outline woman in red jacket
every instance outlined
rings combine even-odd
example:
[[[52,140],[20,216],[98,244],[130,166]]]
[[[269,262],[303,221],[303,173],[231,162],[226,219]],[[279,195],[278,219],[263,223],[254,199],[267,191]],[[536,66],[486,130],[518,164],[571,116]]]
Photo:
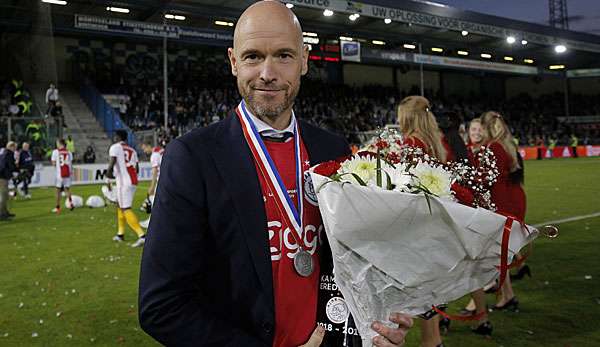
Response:
[[[498,213],[513,217],[520,221],[524,220],[526,209],[526,197],[522,186],[523,182],[523,165],[519,159],[518,148],[506,123],[499,113],[492,111],[488,111],[481,116],[481,122],[483,130],[484,143],[494,154],[496,158],[499,175],[496,182],[491,189],[491,200],[496,206]],[[500,295],[494,309],[499,310],[510,309],[508,310],[518,311],[518,301],[513,291],[509,276],[508,275],[502,287]]]
[[[442,135],[435,118],[430,109],[430,103],[426,98],[419,96],[408,96],[401,101],[398,107],[397,113],[400,130],[404,138],[404,144],[409,146],[421,148],[426,153],[435,157],[442,162],[446,162],[447,158],[447,153],[442,141]],[[439,326],[440,317],[438,315],[428,320],[420,320],[421,340],[422,347],[438,347],[443,346]]]
[[[426,98],[419,96],[408,96],[401,101],[398,107],[398,122],[401,132],[404,137],[404,144],[410,146],[421,148],[426,153],[435,157],[442,162],[446,162],[448,154],[443,143],[443,135],[439,128],[434,115],[430,109],[430,103]]]
[[[460,312],[465,315],[475,315],[479,316],[478,325],[472,328],[472,331],[477,334],[488,336],[492,334],[493,327],[488,318],[487,312],[488,310],[486,303],[484,289],[482,288],[471,293],[472,298],[466,307]],[[483,144],[483,131],[481,121],[479,118],[475,118],[470,121],[468,129],[467,150],[467,154],[469,161],[472,166],[478,166],[479,164],[478,155]]]

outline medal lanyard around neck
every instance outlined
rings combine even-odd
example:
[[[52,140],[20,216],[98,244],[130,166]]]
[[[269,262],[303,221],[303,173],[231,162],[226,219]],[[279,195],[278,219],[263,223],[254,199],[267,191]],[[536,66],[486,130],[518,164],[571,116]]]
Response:
[[[289,195],[281,177],[258,132],[254,123],[249,115],[244,100],[239,105],[236,111],[241,123],[244,136],[250,148],[256,163],[267,183],[271,191],[275,192],[275,202],[283,216],[296,232],[293,235],[300,247],[305,248],[302,236],[303,201],[302,168],[302,163],[298,122],[294,121],[294,142],[296,194],[298,208],[294,205]]]

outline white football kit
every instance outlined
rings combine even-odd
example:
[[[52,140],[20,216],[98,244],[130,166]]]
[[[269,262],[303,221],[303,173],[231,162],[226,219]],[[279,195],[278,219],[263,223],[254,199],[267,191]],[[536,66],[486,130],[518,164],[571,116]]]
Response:
[[[117,202],[120,208],[124,209],[132,207],[134,197],[138,181],[136,169],[136,166],[138,162],[137,154],[134,149],[129,146],[124,142],[120,142],[112,145],[109,150],[109,156],[116,158],[116,162],[114,166],[113,172],[116,182],[116,188]]]
[[[70,188],[72,181],[71,177],[73,172],[72,165],[73,157],[72,153],[64,148],[52,150],[51,160],[54,164],[56,169],[55,184],[55,188]]]

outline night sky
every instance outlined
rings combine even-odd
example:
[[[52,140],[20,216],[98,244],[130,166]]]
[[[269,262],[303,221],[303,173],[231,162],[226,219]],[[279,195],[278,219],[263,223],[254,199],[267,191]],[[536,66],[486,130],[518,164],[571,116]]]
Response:
[[[548,25],[549,11],[548,4],[548,0],[431,0],[434,2],[444,4],[461,9],[494,15],[502,17]],[[600,35],[600,0],[568,0],[568,13],[570,30],[579,31]]]

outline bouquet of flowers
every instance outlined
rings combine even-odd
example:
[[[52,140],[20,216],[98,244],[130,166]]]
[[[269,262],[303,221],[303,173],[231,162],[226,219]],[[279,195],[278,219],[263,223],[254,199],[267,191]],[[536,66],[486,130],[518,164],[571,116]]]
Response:
[[[350,157],[324,163],[315,167],[313,171],[318,174],[329,177],[332,181],[345,182],[367,186],[376,186],[383,189],[411,193],[424,192],[426,197],[431,195],[442,198],[449,198],[473,207],[482,207],[493,211],[497,210],[491,200],[490,190],[499,175],[495,157],[492,151],[483,146],[475,159],[479,164],[473,167],[466,162],[455,162],[443,163],[436,158],[425,153],[419,148],[404,145],[402,136],[393,129],[385,129],[366,145],[365,149]]]
[[[521,248],[533,240],[539,233],[536,229],[479,206],[490,208],[489,189],[497,177],[494,160],[483,152],[481,160],[488,160],[485,173],[458,163],[445,164],[415,148],[404,146],[396,134],[390,133],[380,136],[363,151],[349,157],[320,164],[312,168],[311,175],[333,257],[335,280],[353,316],[365,346],[370,346],[374,333],[368,326],[375,320],[386,321],[392,311],[417,315],[430,311],[434,306],[457,299],[491,282],[498,274],[498,265],[506,264]]]

